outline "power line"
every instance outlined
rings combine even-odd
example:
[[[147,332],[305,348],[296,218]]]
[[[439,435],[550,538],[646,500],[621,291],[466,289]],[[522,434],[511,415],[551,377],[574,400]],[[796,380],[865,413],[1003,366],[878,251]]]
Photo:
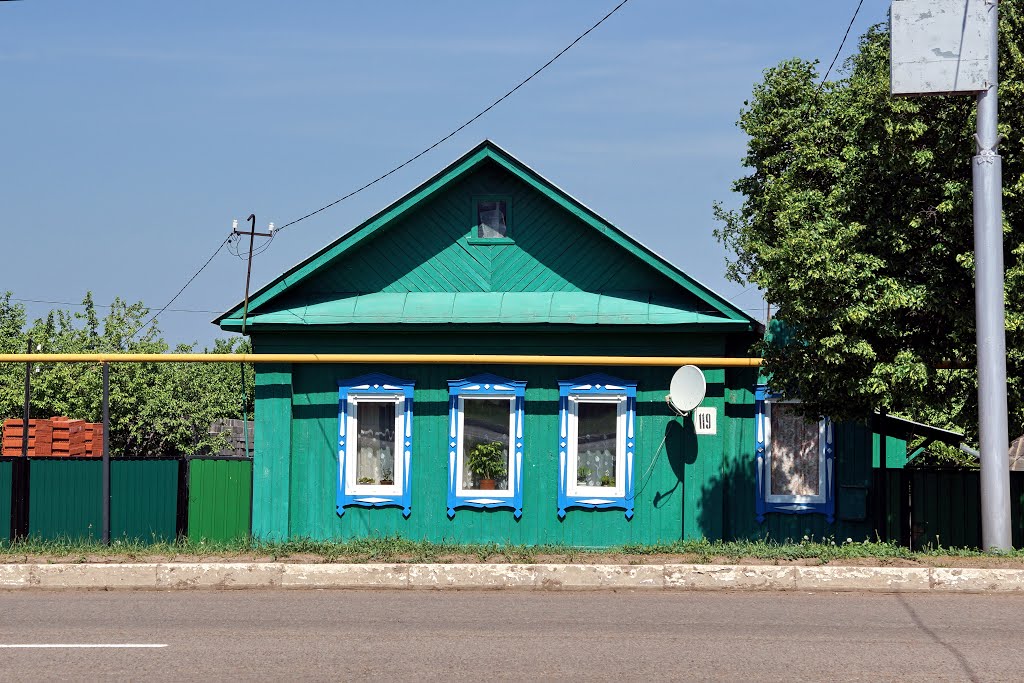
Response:
[[[521,82],[464,123],[414,156],[385,173],[342,197],[299,218],[280,226],[275,232],[300,222],[336,205],[381,181],[417,160],[455,135],[483,116],[543,71],[626,4],[630,0],[621,0],[614,8]],[[231,242],[231,235],[219,244],[217,248],[205,263],[199,268],[167,303],[143,325],[136,329],[128,339],[133,339],[141,330],[146,328],[162,314],[184,291],[191,283],[209,264],[224,247]],[[273,239],[253,250],[253,256],[264,253]],[[238,250],[228,250],[241,259],[248,255]]]
[[[819,86],[819,91],[828,78],[832,69],[836,63],[843,48],[864,1],[860,0],[848,25],[843,38]]]
[[[752,289],[758,286],[756,283],[752,283],[752,284],[738,294],[736,294],[725,300],[730,303],[741,296],[742,296],[748,292]],[[759,306],[757,310],[761,310]],[[752,309],[746,309],[749,310],[754,310]]]
[[[625,5],[630,0],[622,0],[615,7],[540,67],[510,90],[497,99],[484,109],[438,140],[412,157],[362,186],[338,199],[294,220],[286,223],[278,228],[276,232],[300,222],[338,204],[383,180],[417,160],[457,134],[487,113],[518,90],[543,71]]]
[[[145,329],[159,317],[184,291],[213,260],[230,240],[232,236],[229,236],[222,241],[214,252],[206,261],[188,280],[170,300],[145,323],[137,328],[129,337],[129,341],[133,339],[141,330]]]
[[[82,307],[87,305],[79,302],[18,298],[12,296],[11,301],[27,303],[72,306]],[[186,309],[168,308],[163,312],[189,313],[214,314],[223,312],[224,311],[200,309]],[[93,303],[96,308],[113,308],[112,305]]]

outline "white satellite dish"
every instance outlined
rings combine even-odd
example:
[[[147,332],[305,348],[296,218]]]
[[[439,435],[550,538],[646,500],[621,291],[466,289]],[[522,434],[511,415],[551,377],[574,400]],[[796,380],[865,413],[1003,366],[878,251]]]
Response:
[[[681,413],[689,413],[701,403],[706,394],[706,382],[703,372],[697,367],[693,365],[686,365],[678,369],[674,374],[670,383],[670,392],[668,398],[672,406]]]

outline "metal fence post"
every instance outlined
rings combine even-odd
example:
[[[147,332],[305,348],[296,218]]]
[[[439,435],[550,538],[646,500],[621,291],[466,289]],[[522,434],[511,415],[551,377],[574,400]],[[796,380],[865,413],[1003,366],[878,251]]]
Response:
[[[105,362],[102,365],[102,419],[103,425],[102,460],[102,543],[109,546],[111,533],[111,522],[110,518],[111,506],[111,489],[110,454],[109,407],[109,364]]]
[[[12,465],[11,512],[10,537],[11,541],[26,537],[29,529],[29,478],[28,445],[30,411],[32,363],[26,363],[24,390],[22,444],[21,458],[17,459]],[[27,342],[27,353],[31,354],[33,350],[33,341],[30,337]]]

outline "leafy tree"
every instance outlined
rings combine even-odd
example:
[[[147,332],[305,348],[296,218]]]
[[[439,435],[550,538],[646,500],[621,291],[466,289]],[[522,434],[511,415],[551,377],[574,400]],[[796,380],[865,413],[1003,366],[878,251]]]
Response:
[[[209,425],[218,418],[241,416],[243,398],[239,365],[232,363],[113,363],[110,367],[110,446],[115,455],[163,455],[192,454],[218,448],[223,439],[208,435]],[[162,353],[170,350],[155,325],[142,330],[150,311],[141,303],[129,304],[117,297],[101,320],[90,292],[84,297],[82,311],[55,310],[27,326],[24,306],[12,302],[10,292],[0,299],[0,350],[7,353],[24,352],[28,338],[44,353],[126,352],[131,353]],[[31,417],[68,416],[94,422],[101,420],[102,376],[99,364],[46,363],[33,366]],[[4,418],[22,416],[24,364],[0,364],[0,415]],[[209,353],[249,352],[248,341],[217,339]],[[244,395],[246,415],[253,416],[254,377],[251,366],[247,365]],[[196,345],[178,345],[173,351],[186,354],[197,350]]]
[[[744,200],[737,211],[715,205],[720,227],[715,234],[735,255],[728,261],[729,278],[758,286],[775,307],[780,332],[757,344],[774,387],[789,397],[801,397],[807,416],[828,415],[842,419],[863,419],[876,407],[975,433],[977,420],[971,157],[974,153],[975,99],[967,95],[897,99],[889,94],[889,38],[886,27],[876,25],[863,36],[841,79],[818,85],[816,63],[793,59],[768,69],[742,111],[738,125],[750,136],[744,164],[751,172],[733,184]],[[1024,0],[1000,2],[1000,130],[1006,139],[1000,149],[1003,159],[1008,369],[1012,435],[1024,429],[1024,52]]]

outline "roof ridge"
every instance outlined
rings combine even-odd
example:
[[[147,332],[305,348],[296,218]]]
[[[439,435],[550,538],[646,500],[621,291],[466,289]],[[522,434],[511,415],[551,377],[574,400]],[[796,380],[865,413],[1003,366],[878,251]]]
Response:
[[[256,291],[249,299],[249,314],[254,317],[263,305],[290,290],[330,265],[349,251],[364,243],[392,225],[396,219],[439,192],[485,161],[492,160],[602,234],[706,305],[727,320],[742,322],[754,328],[760,324],[739,308],[600,216],[581,202],[541,175],[489,139],[485,139],[470,150],[406,194]],[[242,307],[240,303],[213,321],[221,325],[240,314]],[[649,300],[653,293],[648,289]]]

